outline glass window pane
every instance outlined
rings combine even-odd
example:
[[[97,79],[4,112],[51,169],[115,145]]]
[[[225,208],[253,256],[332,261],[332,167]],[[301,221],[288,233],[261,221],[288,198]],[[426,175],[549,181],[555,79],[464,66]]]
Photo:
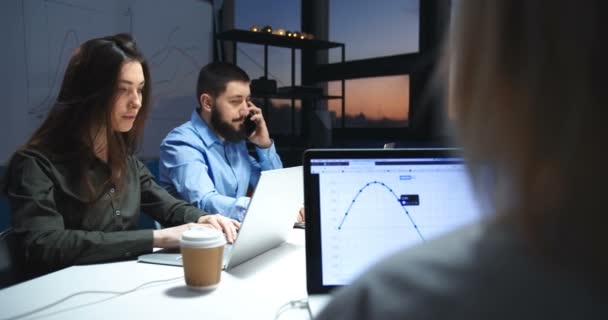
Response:
[[[296,31],[300,30],[301,22],[301,1],[263,0],[255,1],[241,0],[235,0],[235,29],[249,30],[253,24],[261,28],[266,26],[270,26],[275,30],[279,28],[292,31]],[[268,51],[268,78],[276,80],[278,87],[287,86],[291,85],[291,49],[273,47],[269,46]],[[252,80],[264,75],[264,46],[255,44],[237,43],[237,64],[247,72]],[[296,50],[295,73],[296,84],[300,84],[300,50]]]
[[[278,88],[282,87],[291,86],[291,49],[268,46],[268,78],[276,81]],[[238,42],[237,45],[237,65],[245,71],[252,80],[264,76],[264,47],[261,45]],[[295,85],[299,85],[301,82],[300,76],[301,50],[295,50]]]
[[[349,80],[345,81],[345,111],[346,115],[345,122],[345,127],[356,128],[364,127],[373,128],[404,127],[408,125],[409,105],[410,99],[409,95],[410,87],[408,75],[366,78]],[[328,101],[328,108],[331,113],[333,128],[341,128],[342,107],[341,100],[333,99]],[[328,95],[341,95],[341,81],[334,81],[328,84]]]
[[[248,0],[235,0],[235,28],[240,29],[249,30],[252,25],[256,25],[261,28],[265,26],[269,25],[274,29],[280,28],[288,30],[298,31],[301,26],[301,1],[267,0],[258,0],[254,1]]]
[[[299,135],[301,131],[301,100],[295,100],[294,121],[295,126],[292,130],[292,114],[291,99],[267,99],[266,105],[264,99],[255,99],[254,103],[263,109],[266,122],[271,135],[280,135],[287,136],[292,134]]]
[[[346,61],[365,59],[376,57],[418,52],[419,48],[419,25],[420,19],[419,0],[379,0],[375,1],[361,0],[331,0],[329,11],[329,40],[332,41],[345,43],[345,57]],[[329,50],[329,63],[340,62],[340,50]]]
[[[301,27],[301,1],[263,0],[252,1],[246,0],[235,0],[235,29],[249,30],[254,24],[260,28],[270,26],[275,30],[280,28],[291,31],[299,31]],[[271,134],[286,135],[299,134],[301,121],[300,108],[301,102],[296,99],[294,114],[296,127],[292,128],[292,111],[291,100],[285,99],[255,99],[255,103],[264,110],[264,115]],[[291,49],[268,46],[268,78],[277,81],[277,87],[284,87],[291,86],[292,77],[291,70]],[[239,42],[237,46],[237,64],[248,73],[251,79],[256,79],[264,76],[264,46]],[[295,85],[300,85],[301,55],[300,50],[295,50]]]

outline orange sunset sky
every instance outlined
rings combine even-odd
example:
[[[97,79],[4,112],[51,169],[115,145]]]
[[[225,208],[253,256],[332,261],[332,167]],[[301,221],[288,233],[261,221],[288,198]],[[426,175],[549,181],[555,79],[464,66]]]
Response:
[[[409,76],[395,76],[379,77],[349,80],[346,81],[346,115],[353,116],[364,113],[368,119],[377,120],[384,118],[389,118],[395,120],[407,120],[409,109]],[[329,110],[336,112],[337,116],[341,114],[341,100],[334,99],[329,101]],[[340,82],[331,82],[328,88],[329,95],[340,95]]]

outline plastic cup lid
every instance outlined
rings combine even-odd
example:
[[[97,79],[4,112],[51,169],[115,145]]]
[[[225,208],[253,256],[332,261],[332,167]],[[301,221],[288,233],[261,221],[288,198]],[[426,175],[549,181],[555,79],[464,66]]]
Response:
[[[181,245],[200,247],[215,247],[225,245],[226,241],[223,233],[218,230],[209,228],[201,227],[193,228],[189,230],[184,231],[181,236]]]

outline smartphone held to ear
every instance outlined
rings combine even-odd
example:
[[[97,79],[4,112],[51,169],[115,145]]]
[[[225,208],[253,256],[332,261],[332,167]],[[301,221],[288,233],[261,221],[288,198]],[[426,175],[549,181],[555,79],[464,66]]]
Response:
[[[247,136],[249,136],[256,130],[256,126],[257,126],[256,122],[251,119],[252,116],[254,115],[252,111],[246,118],[244,122],[246,132]]]

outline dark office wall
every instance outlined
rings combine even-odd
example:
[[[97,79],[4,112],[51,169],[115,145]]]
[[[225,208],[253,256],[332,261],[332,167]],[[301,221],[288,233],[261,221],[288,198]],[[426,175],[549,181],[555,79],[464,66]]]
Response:
[[[2,0],[0,4],[0,34],[2,41],[0,57],[0,97],[2,114],[0,118],[0,165],[5,163],[16,148],[25,141],[42,120],[52,103],[58,91],[65,67],[72,51],[79,44],[90,38],[121,32],[131,32],[150,63],[152,76],[153,110],[150,114],[140,155],[144,157],[157,157],[159,142],[170,129],[187,120],[196,103],[194,91],[198,69],[212,59],[212,6],[210,1],[192,0],[61,0]]]
[[[10,218],[9,216],[10,214],[8,205],[8,201],[4,195],[0,193],[0,231],[4,230],[5,229],[9,226],[10,222]],[[3,177],[6,169],[5,167],[0,166],[0,177]]]

